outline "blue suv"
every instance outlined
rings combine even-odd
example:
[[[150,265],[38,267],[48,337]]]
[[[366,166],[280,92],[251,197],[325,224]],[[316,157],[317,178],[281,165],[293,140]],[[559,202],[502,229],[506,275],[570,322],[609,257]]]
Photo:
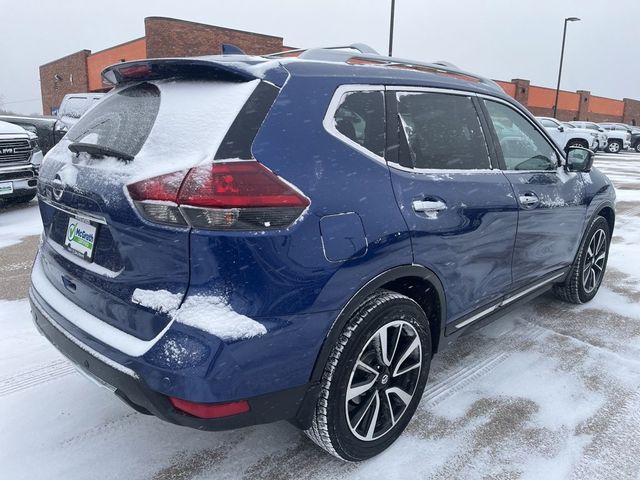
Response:
[[[285,419],[302,429],[320,446],[339,458],[357,462],[382,452],[402,433],[417,407],[426,383],[432,356],[456,339],[550,288],[566,301],[583,304],[594,297],[602,280],[614,223],[615,191],[607,178],[592,166],[592,153],[580,147],[561,152],[534,117],[491,81],[444,64],[427,64],[381,56],[362,45],[349,48],[294,51],[263,57],[239,55],[135,61],[108,67],[102,77],[116,87],[77,123],[43,161],[37,194],[45,230],[33,269],[30,299],[38,330],[85,373],[138,411],[173,423],[206,430],[228,429]]]

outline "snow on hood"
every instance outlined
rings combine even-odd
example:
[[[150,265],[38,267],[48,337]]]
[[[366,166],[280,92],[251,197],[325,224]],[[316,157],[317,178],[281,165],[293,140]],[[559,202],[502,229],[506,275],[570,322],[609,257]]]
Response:
[[[266,328],[260,323],[233,310],[224,297],[213,295],[196,295],[188,297],[180,307],[182,294],[177,294],[164,290],[150,290],[136,289],[132,296],[132,302],[151,309],[168,314],[173,320],[199,329],[225,340],[240,340],[262,335],[267,332]]]
[[[30,136],[26,130],[21,127],[11,123],[0,121],[0,135],[13,135],[20,134]]]

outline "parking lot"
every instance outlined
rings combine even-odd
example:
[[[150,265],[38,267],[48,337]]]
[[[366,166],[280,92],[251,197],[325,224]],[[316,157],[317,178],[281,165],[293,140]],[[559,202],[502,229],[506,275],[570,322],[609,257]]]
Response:
[[[595,164],[611,177],[618,192],[617,219],[605,281],[596,298],[589,305],[573,306],[545,295],[459,342],[444,354],[436,356],[422,404],[403,436],[381,456],[360,464],[341,463],[320,450],[300,432],[285,422],[220,433],[200,432],[176,426],[134,412],[110,393],[83,378],[32,326],[27,298],[29,271],[41,228],[36,203],[0,212],[0,321],[4,334],[0,340],[0,408],[4,414],[0,434],[0,461],[3,478],[121,478],[125,479],[260,478],[324,479],[353,478],[592,478],[639,479],[640,472],[640,259],[636,250],[640,242],[640,154],[598,155]]]

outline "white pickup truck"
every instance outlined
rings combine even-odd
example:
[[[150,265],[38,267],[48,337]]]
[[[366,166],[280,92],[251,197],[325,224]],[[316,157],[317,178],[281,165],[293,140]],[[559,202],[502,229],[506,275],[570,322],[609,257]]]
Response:
[[[622,150],[625,150],[629,148],[631,144],[631,132],[630,127],[622,124],[612,123],[600,123],[599,125],[606,130],[609,140],[608,146],[606,150],[609,153],[618,153]]]
[[[38,171],[43,159],[42,152],[38,144],[36,135],[16,125],[0,121],[0,204],[23,203],[31,200],[36,196],[37,179]]]
[[[598,144],[598,150],[606,150],[608,143],[608,137],[607,133],[603,127],[594,122],[584,121],[573,121],[569,123],[574,127],[587,129],[592,131],[597,132]]]
[[[574,146],[578,146],[595,150],[598,145],[598,136],[596,132],[581,128],[576,128],[566,125],[555,119],[547,117],[536,117],[555,142],[563,149]]]

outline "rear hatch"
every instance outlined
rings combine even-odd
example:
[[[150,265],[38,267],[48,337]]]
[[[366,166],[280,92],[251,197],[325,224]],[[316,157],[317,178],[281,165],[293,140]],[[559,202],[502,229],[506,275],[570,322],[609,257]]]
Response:
[[[220,73],[215,80],[180,78],[162,78],[161,74],[146,80],[142,75],[117,87],[76,123],[61,142],[49,152],[42,166],[39,185],[40,205],[45,235],[41,256],[44,273],[56,288],[77,305],[106,322],[140,339],[149,340],[160,334],[171,320],[167,311],[181,302],[189,285],[189,228],[185,225],[169,225],[145,220],[137,210],[126,186],[144,179],[189,168],[212,159],[235,118],[260,81],[256,79],[235,77],[229,82]]]

